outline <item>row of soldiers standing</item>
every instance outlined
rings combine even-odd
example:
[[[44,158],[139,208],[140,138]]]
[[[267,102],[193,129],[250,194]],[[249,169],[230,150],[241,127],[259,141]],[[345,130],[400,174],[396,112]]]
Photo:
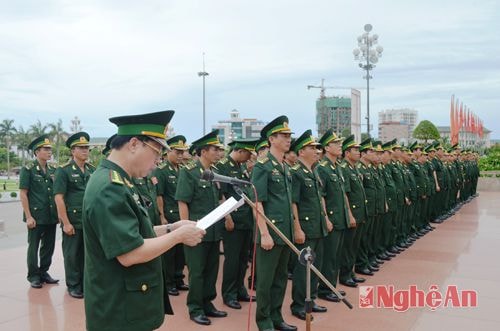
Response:
[[[475,196],[478,174],[477,155],[459,150],[456,146],[446,152],[440,144],[431,144],[425,147],[416,142],[408,147],[398,145],[395,140],[384,144],[368,139],[357,145],[352,135],[345,139],[339,138],[330,129],[317,143],[309,129],[292,143],[276,144],[283,152],[295,153],[299,159],[290,167],[269,151],[272,139],[281,135],[289,140],[291,134],[286,116],[279,116],[262,130],[262,140],[235,140],[227,157],[222,157],[223,148],[215,131],[193,142],[188,153],[196,158],[183,167],[188,146],[184,136],[171,137],[167,142],[170,148],[164,157],[165,161],[148,177],[134,179],[134,184],[147,202],[150,219],[154,225],[173,223],[181,219],[198,220],[230,196],[239,197],[231,185],[211,183],[200,176],[205,169],[211,169],[224,175],[253,181],[265,213],[299,248],[310,246],[316,253],[315,264],[333,285],[341,284],[352,287],[365,280],[355,274],[371,275],[380,269],[380,265],[411,245],[416,239],[434,228],[428,222],[440,223],[453,214],[460,204]],[[215,308],[211,301],[216,297],[216,284],[219,260],[219,243],[222,237],[225,255],[222,294],[224,303],[234,309],[241,309],[240,301],[254,300],[245,287],[244,282],[253,241],[254,215],[248,205],[227,216],[224,222],[210,228],[200,245],[193,247],[179,245],[164,254],[163,262],[168,294],[178,296],[180,290],[189,290],[187,302],[191,319],[199,324],[211,324],[209,317],[223,317],[228,314]],[[31,194],[25,217],[29,224],[34,212],[41,221],[40,209],[56,209],[63,227],[63,246],[68,292],[75,297],[83,297],[83,246],[78,216],[81,212],[81,196],[93,168],[81,157],[71,161],[59,169],[60,184],[55,186],[56,201],[36,203],[38,194],[51,195],[49,184],[42,193],[37,193],[35,182],[48,182],[55,179],[52,168],[41,172],[39,162],[26,168],[21,175],[20,186]],[[261,330],[296,330],[294,326],[285,323],[281,315],[281,307],[286,286],[286,272],[291,252],[273,233],[271,249],[261,241],[268,233],[259,225],[256,273],[257,295],[257,324]],[[47,273],[53,250],[53,241],[41,244],[40,267],[36,259],[39,242],[56,236],[43,234],[44,226],[39,226],[36,234],[30,230],[30,247],[28,253],[28,277],[33,287],[41,287],[41,283],[55,281]],[[291,311],[298,318],[305,319],[305,268],[293,262],[290,269],[293,281]],[[313,297],[338,302],[339,298],[313,276],[312,283]],[[67,140],[71,150],[88,149],[88,133],[79,133]],[[41,137],[32,147],[36,155],[51,146],[46,137]],[[254,150],[262,156],[257,160],[256,173],[252,173]],[[189,287],[184,282],[183,270],[186,263],[189,270]],[[314,303],[313,312],[326,312],[326,308]],[[57,220],[50,222],[54,231]],[[245,193],[254,196],[249,188]]]

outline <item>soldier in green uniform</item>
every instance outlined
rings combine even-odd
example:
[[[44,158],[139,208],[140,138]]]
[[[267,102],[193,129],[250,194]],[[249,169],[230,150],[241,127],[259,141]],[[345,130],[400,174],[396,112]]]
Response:
[[[286,116],[279,116],[264,127],[261,132],[262,138],[269,140],[270,150],[266,156],[260,157],[252,172],[252,181],[257,192],[258,208],[269,218],[288,239],[293,240],[292,186],[292,179],[288,165],[283,161],[284,153],[290,149],[291,133]],[[257,239],[256,274],[258,279],[256,290],[257,297],[256,320],[259,330],[296,330],[297,328],[284,322],[281,311],[287,283],[287,266],[291,251],[277,235],[269,231],[264,219],[257,217],[259,232]]]
[[[58,217],[63,229],[62,247],[64,259],[65,277],[69,295],[75,298],[83,298],[84,249],[83,240],[82,219],[82,206],[85,189],[91,175],[95,170],[94,166],[87,162],[89,155],[89,135],[85,132],[78,132],[69,137],[66,142],[66,146],[71,149],[72,159],[57,169],[55,173],[54,191],[55,197],[54,197],[57,207]]]
[[[212,324],[208,317],[226,317],[227,313],[216,309],[212,302],[216,297],[216,283],[219,265],[219,249],[222,232],[223,224],[219,222],[207,229],[207,234],[200,245],[193,247],[184,247],[186,263],[189,271],[189,286],[190,290],[187,297],[187,303],[190,319],[199,324],[204,325]],[[219,159],[221,145],[218,136],[218,129],[191,143],[199,159],[180,169],[175,198],[178,202],[180,219],[191,219],[197,221],[217,207],[221,197],[218,184],[201,178],[204,170],[211,169]]]
[[[224,303],[231,308],[236,309],[241,309],[240,301],[246,302],[255,301],[255,297],[250,297],[247,290],[244,285],[244,278],[248,266],[249,254],[251,248],[254,223],[251,207],[245,204],[229,215],[225,217],[225,227],[223,231],[224,262],[223,269],[222,294]],[[238,139],[233,141],[229,144],[231,151],[229,155],[217,163],[217,172],[222,175],[249,181],[250,177],[244,166],[255,150],[256,139]],[[235,191],[233,186],[225,183],[221,183],[221,190],[226,200],[233,197],[237,200],[241,198]],[[248,197],[254,193],[250,188],[242,187]]]
[[[115,117],[109,120],[118,126],[118,132],[111,144],[112,149],[107,159],[103,160],[88,182],[84,197],[82,218],[85,252],[84,283],[85,307],[87,330],[91,331],[95,330],[132,331],[157,329],[162,325],[165,313],[172,313],[168,298],[165,292],[162,274],[161,255],[176,244],[196,245],[200,242],[205,231],[196,227],[195,223],[187,220],[173,224],[153,227],[147,211],[147,206],[132,183],[132,178],[141,178],[147,176],[155,167],[166,145],[164,131],[173,114],[173,110],[154,113]]]
[[[295,242],[299,251],[309,246],[316,255],[313,265],[321,271],[323,261],[324,239],[329,231],[333,231],[333,225],[327,216],[319,178],[312,168],[317,159],[317,147],[321,145],[316,142],[310,130],[306,130],[291,146],[290,150],[295,152],[298,156],[298,161],[292,168],[292,207],[294,218],[294,228]],[[293,270],[292,300],[291,308],[292,314],[302,320],[306,319],[305,303],[306,295],[306,267],[297,262]],[[326,312],[327,308],[316,304],[314,300],[318,294],[318,277],[312,274],[309,286],[311,290],[312,312]]]
[[[269,152],[269,143],[266,137],[261,137],[261,138],[257,143],[255,149],[258,158],[265,157],[266,157],[268,152]]]
[[[355,276],[353,268],[356,261],[360,243],[360,236],[363,230],[363,226],[367,218],[366,197],[361,176],[356,166],[360,158],[360,154],[359,149],[360,145],[355,142],[354,135],[351,135],[343,141],[342,147],[344,159],[341,165],[342,174],[345,179],[344,186],[347,198],[347,202],[351,212],[355,220],[356,227],[347,228],[344,238],[344,243],[339,279],[340,283],[349,287],[358,287],[357,283],[365,282],[364,278]]]
[[[339,274],[341,254],[344,240],[344,234],[347,228],[355,227],[355,221],[347,204],[347,200],[344,189],[344,178],[339,168],[339,164],[342,153],[342,138],[337,137],[333,130],[329,129],[319,140],[325,151],[323,159],[319,163],[315,170],[322,184],[322,189],[325,202],[326,211],[330,221],[333,223],[333,230],[329,232],[327,236],[324,240],[324,253],[323,262],[321,270],[323,275],[329,280],[332,285],[337,286]],[[340,300],[323,282],[319,282],[318,297],[325,300],[333,302],[339,302]],[[341,295],[345,295],[345,291],[340,291]]]
[[[52,278],[48,273],[51,263],[55,245],[55,235],[57,220],[57,215],[56,206],[53,199],[53,181],[55,169],[47,163],[51,159],[52,153],[52,145],[47,135],[43,135],[33,140],[27,148],[33,151],[36,159],[32,164],[21,168],[19,181],[20,197],[23,210],[23,221],[26,222],[28,230],[28,240],[27,261],[28,273],[27,278],[33,288],[41,288],[43,283],[53,284],[59,281]],[[37,260],[40,255],[40,261]]]
[[[183,163],[184,152],[190,148],[186,143],[186,138],[181,135],[177,135],[168,139],[167,142],[170,148],[164,156],[166,156],[165,162],[156,169],[153,174],[157,179],[158,184],[156,185],[157,193],[157,202],[161,224],[169,224],[174,223],[180,220],[179,209],[175,196],[180,169]],[[184,251],[183,245],[179,244],[168,251],[164,254],[164,269],[167,287],[167,291],[170,295],[179,296],[179,290],[186,291],[190,287],[183,282],[184,276],[183,272],[185,264]]]
[[[371,263],[370,259],[373,248],[372,246],[373,242],[374,229],[377,213],[376,209],[378,177],[377,178],[372,164],[372,160],[375,155],[370,137],[361,142],[359,149],[361,154],[360,162],[355,165],[361,177],[366,199],[366,203],[367,217],[364,225],[357,229],[360,242],[360,246],[358,252],[355,264],[355,272],[364,275],[372,276],[374,271],[379,271],[376,265]]]
[[[373,157],[371,161],[371,164],[373,168],[374,176],[376,183],[376,218],[373,226],[372,249],[369,256],[369,261],[372,266],[371,271],[378,271],[379,266],[385,262],[378,257],[385,252],[385,249],[383,245],[383,237],[382,235],[384,215],[388,212],[387,195],[385,187],[385,176],[383,168],[382,158],[384,153],[381,141],[372,141],[373,151]]]
[[[381,253],[377,256],[382,260],[387,261],[396,256],[395,250],[391,251],[393,244],[393,232],[394,217],[396,216],[397,206],[397,192],[395,182],[392,173],[391,163],[392,142],[387,142],[382,145],[383,153],[381,157],[383,165],[381,165],[383,172],[384,182],[386,194],[387,211],[383,216],[381,221],[383,225],[382,233],[381,237],[383,249]]]

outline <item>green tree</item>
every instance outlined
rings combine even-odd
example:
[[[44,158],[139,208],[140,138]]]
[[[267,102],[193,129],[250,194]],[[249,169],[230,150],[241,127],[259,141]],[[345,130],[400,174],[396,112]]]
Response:
[[[47,133],[48,126],[43,124],[38,119],[36,123],[31,125],[29,131],[32,135],[34,139],[35,138],[38,137]]]
[[[63,144],[64,136],[68,134],[63,129],[63,123],[61,119],[60,119],[55,123],[49,123],[48,126],[50,129],[50,135],[53,139],[54,142],[56,146],[56,161],[59,165],[60,158],[60,154],[61,144]]]
[[[425,120],[420,122],[414,130],[413,133],[413,137],[417,139],[423,140],[427,143],[428,140],[436,140],[440,139],[439,131],[433,123],[427,120]]]
[[[17,130],[14,125],[14,120],[8,119],[4,119],[0,124],[0,137],[5,143],[5,145],[7,149],[6,154],[7,158],[7,176],[9,180],[10,178],[10,150],[11,144],[14,138],[17,131]]]
[[[23,126],[19,126],[18,130],[17,128],[16,141],[18,150],[20,150],[22,154],[22,165],[24,166],[26,163],[26,152],[28,152],[28,147],[33,138],[32,134],[29,132],[24,130]]]

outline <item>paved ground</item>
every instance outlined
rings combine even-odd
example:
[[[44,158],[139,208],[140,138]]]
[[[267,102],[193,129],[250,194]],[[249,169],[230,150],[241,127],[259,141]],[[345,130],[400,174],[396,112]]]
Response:
[[[439,308],[435,311],[425,308],[414,308],[402,313],[387,309],[358,309],[358,289],[346,289],[349,299],[356,307],[349,311],[344,305],[318,301],[330,310],[325,314],[316,314],[311,329],[317,331],[344,330],[355,331],[376,330],[393,331],[410,330],[440,331],[447,330],[498,330],[500,325],[498,310],[500,306],[500,265],[497,260],[500,247],[500,193],[481,192],[480,197],[463,207],[459,213],[416,242],[412,247],[384,265],[376,275],[369,278],[365,285],[394,285],[396,289],[407,289],[411,285],[417,285],[419,289],[427,291],[431,285],[436,284],[443,294],[447,285],[457,285],[460,290],[473,289],[478,292],[478,308]],[[85,330],[85,319],[82,300],[73,299],[67,295],[63,279],[60,285],[46,286],[40,290],[31,289],[25,279],[26,268],[25,259],[26,240],[23,225],[20,221],[20,203],[0,204],[0,219],[4,219],[8,236],[0,239],[0,330]],[[171,299],[176,315],[167,317],[162,330],[246,330],[249,313],[249,304],[243,304],[243,309],[238,311],[223,306],[219,296],[215,301],[217,307],[229,311],[229,317],[222,319],[212,319],[213,323],[208,327],[199,326],[189,320],[185,304],[186,294]],[[62,279],[64,275],[60,244],[58,240],[51,274]],[[299,326],[299,330],[305,330],[304,322],[296,319],[289,313],[290,283],[283,309],[286,321]],[[256,330],[254,319],[255,305],[251,311],[250,330]]]

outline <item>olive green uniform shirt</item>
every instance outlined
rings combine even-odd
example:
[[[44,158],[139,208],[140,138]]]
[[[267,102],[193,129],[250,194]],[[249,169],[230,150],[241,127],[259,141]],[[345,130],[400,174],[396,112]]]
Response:
[[[357,223],[364,223],[367,218],[367,210],[366,205],[367,201],[362,181],[362,177],[357,168],[351,165],[345,160],[341,164],[342,173],[345,179],[345,184],[344,186],[347,197],[348,197],[351,211]]]
[[[219,190],[218,184],[214,182],[201,179],[204,169],[200,161],[198,160],[180,169],[178,182],[175,197],[176,201],[182,201],[187,203],[189,211],[189,220],[198,221],[214,209],[218,207],[221,196]],[[212,242],[221,240],[222,230],[225,224],[222,222],[217,222],[206,230],[206,234],[203,238],[203,242]]]
[[[168,298],[164,291],[161,258],[158,257],[148,262],[125,267],[116,258],[143,245],[145,239],[156,237],[148,214],[147,207],[127,173],[116,164],[108,160],[103,160],[90,179],[85,192],[83,204],[83,226],[85,253],[84,285],[86,321],[88,330],[128,330],[132,331],[156,329],[162,325],[165,313],[172,313]]]
[[[320,190],[320,181],[314,172],[307,169],[307,168],[300,160],[291,168],[292,180],[292,202],[297,205],[299,221],[302,230],[305,234],[307,239],[316,239],[325,237],[328,232],[326,227],[325,218],[322,201],[322,194]]]
[[[82,207],[85,190],[91,175],[95,170],[94,166],[88,163],[84,163],[84,173],[73,159],[67,163],[59,167],[55,172],[54,195],[59,194],[63,194],[67,215],[72,226],[76,229],[82,229]]]
[[[216,166],[218,173],[224,176],[231,177],[247,181],[250,179],[247,170],[235,161],[229,156],[221,160]],[[254,225],[252,211],[249,205],[245,204],[230,214],[234,222],[234,228],[237,230],[252,230]],[[237,200],[242,199],[235,191],[233,185],[225,183],[221,183],[221,191],[226,199],[233,197]],[[249,186],[241,187],[241,188],[247,196],[252,196],[253,192]]]
[[[21,168],[19,182],[19,188],[28,190],[28,197],[30,212],[32,216],[39,225],[50,225],[58,223],[57,212],[53,192],[53,182],[56,169],[48,164],[46,166],[46,171],[45,173],[36,159],[32,164]],[[26,217],[23,212],[23,221],[26,222]]]
[[[293,224],[292,201],[292,177],[290,173],[289,167],[284,161],[281,165],[269,151],[266,157],[259,159],[255,165],[252,172],[252,181],[258,194],[258,201],[262,203],[265,214],[278,229],[289,239],[293,241]],[[269,231],[275,244],[284,246],[284,242],[273,231]],[[256,242],[260,245],[260,231]]]
[[[163,197],[163,213],[168,222],[171,223],[180,220],[178,203],[175,199],[175,194],[176,192],[180,168],[176,168],[174,165],[167,161],[159,167],[153,172],[153,176],[157,177],[158,183],[156,186],[157,191],[157,195]]]
[[[344,177],[338,167],[338,163],[334,164],[325,156],[315,169],[321,181],[323,195],[325,199],[326,209],[330,220],[333,224],[335,230],[343,230],[349,227],[349,218],[348,209],[344,187]]]

